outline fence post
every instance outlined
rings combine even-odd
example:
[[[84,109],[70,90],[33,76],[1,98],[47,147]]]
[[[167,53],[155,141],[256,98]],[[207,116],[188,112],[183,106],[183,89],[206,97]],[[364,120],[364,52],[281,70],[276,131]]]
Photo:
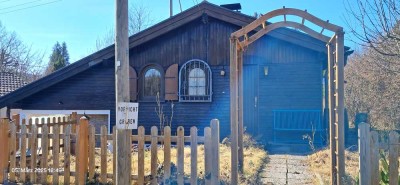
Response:
[[[154,127],[151,127],[151,184],[156,185],[157,185],[157,174],[158,158],[157,154],[158,142],[158,130],[156,126],[152,126]]]
[[[89,175],[88,180],[91,182],[95,182],[96,180],[94,176],[95,176],[95,128],[93,124],[89,125]],[[102,150],[101,152],[103,152]]]
[[[211,183],[212,185],[216,185],[220,184],[219,181],[220,177],[219,172],[220,165],[219,167],[219,120],[217,119],[213,119],[211,122],[211,142],[212,140],[211,147],[212,153],[211,158],[211,162],[212,166],[211,171]]]
[[[2,146],[2,152],[0,152],[0,183],[2,183],[8,178],[3,176],[6,174],[8,167],[8,153],[9,155],[8,149],[9,145],[8,144],[9,136],[8,138],[9,130],[9,122],[8,118],[0,118],[0,146]]]
[[[389,184],[392,185],[397,185],[399,180],[398,173],[399,164],[398,160],[399,154],[399,146],[398,148],[399,140],[399,134],[395,131],[391,131],[389,134]]]
[[[143,126],[140,126],[138,129],[138,185],[143,185],[144,183],[144,156],[145,158],[144,154],[145,132],[145,130]]]
[[[171,183],[170,179],[171,171],[170,165],[171,163],[171,129],[169,126],[165,126],[167,127],[164,127],[164,184],[166,185],[170,185]]]
[[[52,155],[53,161],[53,167],[54,171],[52,175],[53,175],[53,184],[58,184],[59,182],[59,176],[58,172],[59,164],[59,151],[60,153],[59,146],[60,146],[59,143],[60,139],[59,134],[60,132],[58,123],[53,126],[53,146],[52,151],[53,157]]]
[[[70,122],[72,126],[71,129],[71,134],[76,134],[77,132],[78,119],[77,112],[72,112],[71,116],[70,117]],[[71,139],[71,152],[70,150],[71,155],[76,155],[76,143],[77,138],[73,139]]]
[[[11,182],[15,182],[16,178],[15,177],[15,172],[13,172],[13,168],[14,170],[16,166],[16,130],[16,125],[13,123],[11,123],[10,126],[10,134],[9,147],[10,165],[9,164],[10,170],[9,168],[10,180]]]
[[[197,185],[197,157],[198,153],[197,150],[198,142],[197,133],[197,129],[194,125],[190,130],[191,150],[191,171],[190,184],[193,185]]]
[[[37,137],[38,129],[36,123],[38,123],[38,119],[36,119],[35,122],[35,124],[31,124],[31,130],[30,145],[31,157],[30,161],[31,167],[29,168],[34,169],[35,169],[37,165],[37,144],[38,146],[37,141],[38,141]],[[30,182],[32,183],[36,183],[36,174],[35,172],[31,172],[30,175]]]
[[[184,183],[184,128],[181,126],[179,126],[177,130],[177,137],[178,135],[177,142],[177,184],[179,185],[183,185]]]
[[[360,168],[359,180],[360,184],[365,185],[370,185],[370,158],[370,147],[369,149],[370,144],[369,129],[369,124],[364,123],[360,123],[358,132],[359,138],[359,170]]]
[[[26,167],[26,145],[27,147],[26,140],[26,129],[25,120],[26,119],[22,120],[21,129],[21,154],[20,165],[21,169],[25,169]],[[20,173],[20,181],[23,183],[27,182],[26,181],[26,173]]]
[[[86,176],[88,169],[88,134],[89,120],[84,116],[80,118],[80,122],[78,126],[78,134],[77,132],[78,137],[77,141],[79,153],[80,154],[76,157],[79,158],[79,163],[75,166],[79,168],[78,169],[77,176],[77,180],[79,185],[82,185],[86,183]]]
[[[370,145],[371,146],[370,150],[370,154],[371,160],[370,159],[371,165],[371,184],[379,184],[380,179],[379,166],[379,137],[377,132],[376,131],[372,131],[370,135],[371,136]]]
[[[71,133],[71,125],[68,125],[66,128],[64,138],[64,152],[65,150],[64,157],[64,184],[70,184],[70,160],[71,142],[71,137],[70,139]]]
[[[205,180],[205,184],[207,184],[207,185],[211,183],[211,164],[212,166],[211,158],[212,154],[211,147],[211,129],[210,127],[206,127],[204,130],[204,134],[205,138],[204,144],[205,162]]]
[[[48,125],[49,121],[44,126],[43,124],[42,128],[41,149],[42,147],[41,165],[42,168],[44,169],[48,167],[47,165],[48,163],[48,147],[49,143],[48,134]],[[41,175],[41,182],[42,184],[46,184],[47,182],[47,172],[45,169]],[[49,118],[47,119],[50,120]]]
[[[13,119],[14,124],[16,127],[16,132],[21,129],[20,126],[20,114],[16,114],[12,116],[12,121]],[[19,138],[16,138],[16,151],[18,151],[20,147],[20,145]]]
[[[107,183],[107,127],[103,125],[101,128],[101,168],[100,183],[105,184]]]

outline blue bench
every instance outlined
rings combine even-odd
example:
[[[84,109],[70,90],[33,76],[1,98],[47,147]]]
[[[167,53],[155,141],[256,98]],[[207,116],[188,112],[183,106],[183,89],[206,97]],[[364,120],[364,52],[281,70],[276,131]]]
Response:
[[[274,141],[275,143],[279,141],[284,141],[285,138],[278,139],[277,134],[290,132],[307,133],[311,136],[312,132],[320,134],[325,130],[322,124],[322,117],[321,110],[273,110],[274,122]],[[302,138],[300,137],[298,138],[299,142],[298,143],[302,143]],[[319,143],[323,141],[317,140],[316,143]],[[294,143],[297,143],[295,140]]]

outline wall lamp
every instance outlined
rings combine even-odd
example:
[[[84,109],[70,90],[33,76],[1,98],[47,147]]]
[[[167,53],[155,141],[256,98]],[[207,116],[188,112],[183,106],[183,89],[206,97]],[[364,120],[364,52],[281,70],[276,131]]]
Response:
[[[225,72],[224,65],[221,71],[220,70],[220,75],[223,76],[225,76]]]
[[[269,72],[269,70],[268,66],[264,66],[264,75],[267,76]]]

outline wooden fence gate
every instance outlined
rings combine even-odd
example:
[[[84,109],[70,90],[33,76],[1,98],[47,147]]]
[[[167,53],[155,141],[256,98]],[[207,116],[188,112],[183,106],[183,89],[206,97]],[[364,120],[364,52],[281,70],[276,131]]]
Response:
[[[0,145],[3,149],[0,153],[0,183],[7,182],[51,184],[85,184],[89,182],[110,183],[115,181],[115,159],[116,149],[106,145],[111,143],[115,146],[115,134],[108,135],[106,126],[102,126],[100,134],[95,134],[95,127],[89,124],[89,120],[85,116],[78,120],[75,112],[70,117],[35,120],[23,120],[19,123],[16,115],[10,123],[8,119],[0,119]],[[198,144],[204,143],[204,167],[204,184],[219,184],[219,121],[215,119],[211,121],[211,126],[204,129],[204,136],[197,136],[198,131],[196,127],[191,127],[189,136],[184,136],[184,127],[177,127],[176,136],[171,135],[171,127],[164,127],[162,136],[154,125],[151,129],[151,135],[145,135],[145,129],[141,125],[138,129],[138,134],[131,136],[132,154],[137,156],[137,165],[136,174],[131,172],[131,181],[136,181],[138,185],[148,183],[155,184],[159,183],[170,184],[182,184],[186,183],[197,184],[199,180],[198,171],[199,167],[198,162]],[[185,148],[190,150],[190,161],[184,161],[185,155],[189,155]],[[163,162],[159,162],[160,154],[157,153],[162,150]],[[150,164],[149,171],[146,175],[145,164]],[[184,165],[190,163],[189,170],[184,171]],[[172,154],[176,154],[175,160],[171,158]],[[185,176],[185,172],[190,175]],[[129,157],[134,160],[133,156]]]
[[[388,142],[381,142],[377,131],[370,131],[370,125],[362,122],[359,126],[359,134],[358,132],[359,140],[359,184],[366,185],[375,185],[380,184],[381,177],[379,164],[380,154],[380,150],[389,151],[388,157],[389,169],[389,185],[396,185],[400,184],[399,181],[399,144],[400,146],[399,138],[399,134],[395,131],[390,131],[389,136]]]

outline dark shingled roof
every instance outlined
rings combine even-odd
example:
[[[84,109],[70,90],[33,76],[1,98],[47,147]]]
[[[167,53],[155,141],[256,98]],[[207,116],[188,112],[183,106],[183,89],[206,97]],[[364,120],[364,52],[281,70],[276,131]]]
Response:
[[[3,96],[23,86],[27,84],[25,81],[24,81],[18,76],[14,74],[10,73],[0,72],[0,96]]]

